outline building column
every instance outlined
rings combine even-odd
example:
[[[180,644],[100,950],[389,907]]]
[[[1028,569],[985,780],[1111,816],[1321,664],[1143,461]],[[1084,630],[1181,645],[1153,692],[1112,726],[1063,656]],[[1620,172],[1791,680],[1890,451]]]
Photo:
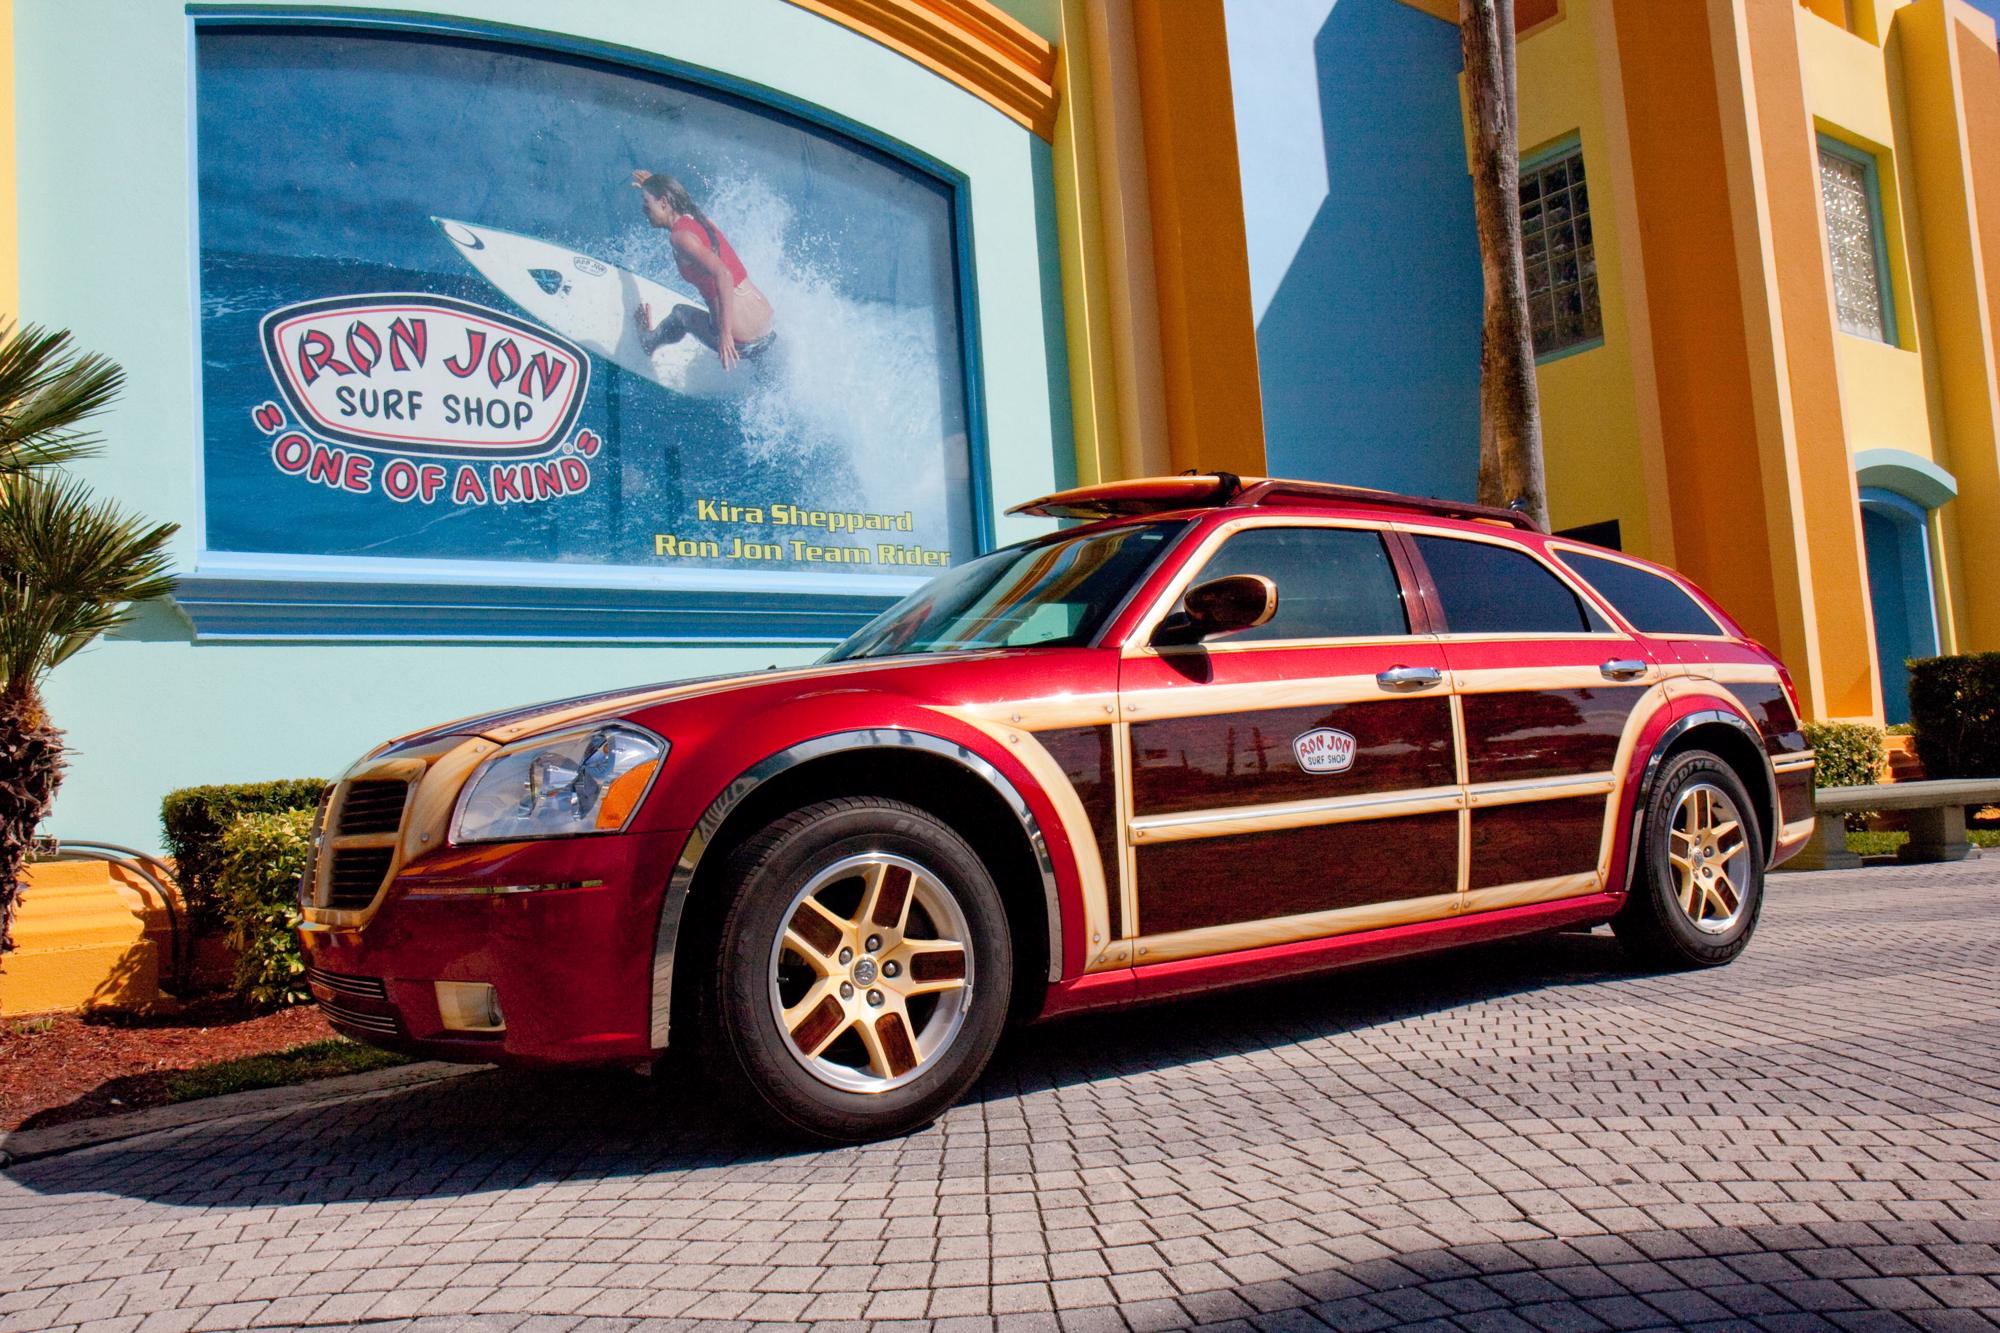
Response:
[[[1919,228],[1928,280],[1932,348],[1945,428],[1940,460],[1958,480],[1958,497],[1941,516],[1958,537],[1957,554],[1966,575],[1945,569],[1958,651],[2000,651],[2000,582],[1983,575],[2000,554],[2000,375],[1996,375],[1996,347],[2000,347],[2000,311],[1995,310],[1991,281],[2000,268],[2000,55],[1996,55],[1993,21],[1956,0],[1919,0],[1894,14],[1890,45],[1902,68]]]
[[[1817,131],[1807,105],[1797,25],[1805,16],[1792,0],[1730,0],[1741,41],[1747,46],[1747,96],[1752,99],[1751,151],[1759,160],[1754,172],[1766,281],[1775,298],[1773,335],[1782,342],[1778,387],[1785,400],[1783,445],[1794,460],[1803,562],[1801,595],[1809,596],[1819,665],[1814,708],[1819,717],[1878,718],[1882,702],[1859,499],[1841,401],[1836,322],[1821,195]]]
[[[1260,475],[1265,469],[1264,431],[1223,0],[1129,0],[1153,228],[1152,239],[1172,468]]]
[[[1749,181],[1754,167],[1733,8],[1721,0],[1727,44],[1717,40],[1708,4],[1612,0],[1635,203],[1643,240],[1642,261],[1656,391],[1663,425],[1676,563],[1785,660],[1814,715],[1825,715],[1818,642],[1804,585],[1796,461],[1787,446],[1772,298],[1764,280],[1767,249]]]

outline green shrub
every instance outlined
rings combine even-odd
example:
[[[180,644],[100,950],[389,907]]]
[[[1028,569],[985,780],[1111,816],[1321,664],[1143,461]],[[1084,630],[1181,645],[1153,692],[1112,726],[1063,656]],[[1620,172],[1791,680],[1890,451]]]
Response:
[[[1816,788],[1870,785],[1879,781],[1886,765],[1885,731],[1868,723],[1807,723],[1802,730],[1816,757],[1814,778]]]
[[[268,1006],[295,1003],[309,998],[304,979],[305,965],[299,942],[299,884],[309,857],[314,812],[310,809],[240,815],[224,833],[217,897],[237,959],[234,984],[237,992],[253,1004]]]
[[[223,923],[217,896],[217,881],[222,868],[224,834],[236,818],[246,814],[315,809],[328,783],[319,778],[185,788],[168,793],[162,804],[161,818],[165,844],[176,865],[178,882],[187,901],[190,926],[198,933],[211,933]]]
[[[1816,753],[1814,784],[1816,788],[1870,785],[1880,781],[1886,770],[1887,760],[1884,729],[1867,724],[1834,722],[1806,724],[1803,728],[1808,743]],[[1851,812],[1844,817],[1844,826],[1853,831],[1864,829],[1871,812]]]
[[[1933,778],[2000,777],[2000,653],[1983,653],[1922,659],[1911,661],[1909,693],[1913,721],[1917,730],[1916,749],[1928,776]]]

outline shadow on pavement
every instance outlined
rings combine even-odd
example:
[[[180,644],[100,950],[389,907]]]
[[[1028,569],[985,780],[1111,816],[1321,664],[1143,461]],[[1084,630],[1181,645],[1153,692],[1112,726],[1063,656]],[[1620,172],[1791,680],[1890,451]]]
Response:
[[[563,1181],[748,1166],[758,1178],[847,1164],[935,1172],[949,1135],[937,1124],[902,1139],[854,1148],[812,1149],[763,1133],[716,1099],[694,1070],[670,1066],[653,1078],[619,1070],[551,1071],[491,1070],[395,1093],[130,1141],[126,1144],[25,1163],[7,1172],[20,1185],[42,1193],[96,1192],[169,1204],[253,1206],[458,1196]],[[1193,1065],[1223,1056],[1273,1049],[1524,990],[1605,980],[1628,970],[1615,942],[1605,935],[1566,935],[1516,941],[1058,1022],[1012,1033],[969,1102],[992,1104],[1035,1092]]]

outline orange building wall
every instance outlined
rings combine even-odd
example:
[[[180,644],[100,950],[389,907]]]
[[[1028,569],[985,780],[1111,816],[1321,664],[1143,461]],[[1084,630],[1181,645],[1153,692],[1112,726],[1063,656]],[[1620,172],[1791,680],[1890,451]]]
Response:
[[[1816,130],[1808,111],[1800,58],[1795,7],[1775,0],[1754,0],[1745,7],[1758,138],[1770,236],[1766,256],[1774,271],[1790,411],[1791,449],[1795,456],[1820,660],[1817,705],[1824,717],[1872,717],[1882,712],[1856,483],[1840,398],[1834,311],[1821,208]]]
[[[1762,495],[1755,401],[1717,92],[1706,5],[1678,2],[1670,4],[1616,4],[1615,15],[1644,271],[1649,294],[1656,379],[1671,491],[1678,509],[1707,515],[1703,523],[1675,523],[1675,553],[1681,568],[1721,600],[1752,634],[1783,653],[1803,627],[1785,632],[1774,587],[1774,569],[1792,564],[1788,553],[1773,546]]]
[[[1134,0],[1132,14],[1144,127],[1171,456],[1174,469],[1225,470],[1254,475],[1264,467],[1263,421],[1226,36],[1221,0]]]

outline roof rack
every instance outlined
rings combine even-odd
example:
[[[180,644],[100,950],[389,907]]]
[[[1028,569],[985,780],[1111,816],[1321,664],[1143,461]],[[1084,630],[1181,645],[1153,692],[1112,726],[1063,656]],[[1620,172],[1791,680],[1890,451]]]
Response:
[[[1494,524],[1531,532],[1542,531],[1530,516],[1515,510],[1430,497],[1419,497],[1370,488],[1318,482],[1265,478],[1239,478],[1227,472],[1132,479],[1076,488],[1035,499],[1010,508],[1007,512],[1066,518],[1100,519],[1205,507],[1248,507],[1285,501],[1363,506]]]

